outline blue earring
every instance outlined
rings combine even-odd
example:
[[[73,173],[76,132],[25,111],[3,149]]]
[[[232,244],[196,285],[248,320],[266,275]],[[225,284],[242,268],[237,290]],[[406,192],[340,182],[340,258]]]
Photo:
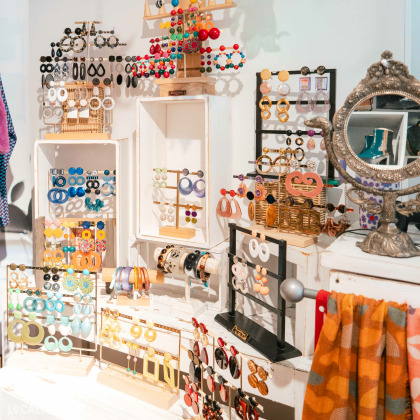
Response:
[[[88,319],[90,318],[85,318],[82,323],[81,325],[81,329],[82,333],[84,336],[88,336],[90,333],[92,329],[92,325],[90,320]]]
[[[75,335],[79,334],[81,329],[81,322],[80,318],[76,317],[77,318],[74,318],[70,325],[72,330]]]
[[[178,188],[179,192],[183,195],[189,195],[193,190],[193,184],[190,178],[186,177],[182,177],[184,178],[181,178],[178,184]],[[182,184],[183,180],[187,180],[188,184],[186,187],[183,187]]]
[[[85,194],[85,189],[83,187],[79,187],[78,186],[77,191],[76,193],[78,197],[83,197]]]

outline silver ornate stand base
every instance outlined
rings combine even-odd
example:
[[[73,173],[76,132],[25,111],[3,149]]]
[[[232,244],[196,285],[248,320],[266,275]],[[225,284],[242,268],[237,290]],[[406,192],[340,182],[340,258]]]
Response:
[[[398,229],[394,223],[382,223],[378,229],[370,232],[362,242],[358,242],[355,244],[365,252],[372,254],[392,257],[405,258],[420,256],[420,250],[415,245],[408,233],[402,232]]]

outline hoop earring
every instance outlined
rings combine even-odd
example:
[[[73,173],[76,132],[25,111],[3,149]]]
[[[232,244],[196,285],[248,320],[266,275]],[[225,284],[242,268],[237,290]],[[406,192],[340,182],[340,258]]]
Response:
[[[250,255],[254,258],[257,258],[259,253],[259,245],[257,239],[253,238],[249,243],[249,251]]]
[[[308,113],[313,111],[314,109],[314,105],[313,100],[311,96],[307,91],[304,91],[299,94],[296,104],[296,111],[299,113]],[[305,96],[306,96],[308,100],[308,105],[303,107],[302,102]]]
[[[218,203],[216,210],[216,214],[221,217],[229,218],[231,216],[232,212],[232,210],[229,199],[225,196],[221,197]],[[223,209],[223,203],[226,202],[226,207],[224,211]]]
[[[57,92],[55,88],[51,87],[48,90],[48,94],[47,94],[49,102],[55,102],[57,99]]]
[[[202,198],[205,197],[205,182],[201,177],[200,179],[196,180],[193,185],[193,189],[194,193],[198,198]],[[204,185],[204,186],[201,190],[197,188],[197,186],[199,182],[202,182]]]
[[[319,113],[323,113],[327,112],[331,109],[331,105],[328,97],[324,91],[317,91],[314,96],[313,101],[313,111]],[[317,105],[317,102],[322,99],[324,101],[324,105]]]
[[[270,256],[270,251],[269,246],[265,243],[263,243],[259,245],[259,250],[258,254],[261,261],[266,262],[269,260]]]
[[[230,218],[235,219],[240,219],[242,215],[241,209],[239,204],[237,200],[235,198],[231,198],[233,199],[229,200],[229,205],[231,209],[231,213]],[[235,207],[235,212],[232,211],[232,202],[234,203]]]
[[[186,177],[182,177],[184,178],[181,178],[178,184],[178,188],[179,192],[183,195],[189,195],[193,190],[193,184],[190,178]],[[183,180],[187,180],[188,184],[185,188],[182,186],[182,182]]]

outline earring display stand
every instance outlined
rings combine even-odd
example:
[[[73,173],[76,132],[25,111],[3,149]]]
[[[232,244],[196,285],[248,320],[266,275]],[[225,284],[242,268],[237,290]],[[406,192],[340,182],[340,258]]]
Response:
[[[185,275],[183,267],[185,259],[189,253],[187,250],[180,260],[179,265],[176,269],[176,274],[183,275],[185,276],[185,295],[171,309],[171,315],[184,318],[187,317],[196,317],[205,312],[207,308],[207,304],[197,299],[191,298],[191,279]],[[218,271],[219,261],[211,257],[207,259],[205,267],[205,272],[211,274],[219,275]],[[154,260],[157,262],[162,249],[159,247],[155,249],[154,256]]]
[[[94,290],[94,296],[92,296],[94,318],[92,325],[93,339],[88,341],[94,342],[95,347],[91,349],[80,347],[73,347],[70,353],[66,353],[36,349],[23,348],[24,343],[20,343],[20,347],[8,358],[6,365],[9,367],[16,367],[22,369],[84,377],[88,375],[95,363],[95,356],[91,356],[83,355],[82,352],[96,353],[98,347],[96,337],[97,339],[97,273],[90,273],[94,278],[95,287]],[[70,307],[70,302],[63,299],[69,298],[73,298],[73,295],[67,294],[63,294],[62,298],[65,305]],[[31,270],[43,270],[43,267],[31,267],[27,266],[26,269]],[[47,316],[41,315],[36,318],[37,321],[45,320]],[[10,264],[7,267],[7,280],[9,283],[9,276]],[[10,313],[7,313],[7,328],[9,324]],[[39,297],[45,299],[46,295],[44,291]],[[81,275],[82,271],[74,270],[74,273]],[[9,304],[9,293],[7,293],[7,308]],[[22,314],[22,319],[27,319],[28,315]],[[59,272],[67,272],[63,269],[59,269]],[[8,336],[6,340],[11,341]],[[72,352],[74,349],[78,353]]]
[[[100,344],[100,354],[99,358],[100,362],[108,363],[108,367],[102,370],[97,377],[97,381],[102,384],[128,395],[141,400],[165,410],[169,410],[172,405],[181,398],[179,389],[180,381],[181,334],[181,330],[163,325],[154,323],[153,329],[159,329],[157,337],[161,334],[169,334],[177,337],[178,346],[177,355],[172,354],[172,360],[176,362],[177,366],[175,371],[176,378],[174,378],[176,385],[175,389],[171,387],[164,381],[160,380],[156,381],[146,377],[138,371],[135,376],[132,372],[127,372],[126,368],[117,365],[104,359],[103,354],[103,343]],[[145,346],[140,344],[128,334],[129,340],[122,339],[122,345],[130,344],[138,346],[138,349],[146,352],[151,346]],[[119,313],[118,321],[122,321],[131,324],[133,317]],[[146,320],[139,319],[139,324],[145,332],[147,322]],[[155,355],[162,358],[165,354],[164,351],[155,350]],[[104,322],[104,308],[101,308],[101,329]],[[137,366],[140,367],[142,359],[138,356]],[[159,365],[158,371],[161,370]]]
[[[180,204],[180,193],[178,187],[181,177],[182,171],[176,170],[167,170],[167,173],[175,173],[177,176],[177,186],[167,186],[163,189],[176,189],[176,201],[173,205],[175,208],[176,217],[175,222],[175,226],[164,226],[159,228],[159,235],[162,236],[172,237],[182,239],[190,239],[194,237],[196,233],[195,229],[192,228],[182,227],[179,226],[179,209],[187,206]],[[153,201],[154,204],[163,204],[157,201]],[[201,210],[204,208],[196,206],[197,210]],[[171,205],[171,203],[164,202],[164,205]],[[194,172],[188,175],[198,175]]]
[[[286,302],[281,297],[279,284],[277,288],[278,294],[278,307],[274,307],[249,293],[243,293],[239,290],[235,290],[232,283],[233,275],[232,271],[233,259],[236,255],[236,234],[238,231],[250,236],[253,232],[248,229],[240,227],[233,223],[229,223],[230,235],[229,262],[229,312],[218,314],[215,318],[215,320],[233,334],[268,358],[271,362],[278,362],[303,355],[300,351],[285,341]],[[242,294],[245,298],[249,299],[273,313],[277,315],[277,320],[276,335],[270,332],[235,309],[236,305],[236,293]],[[278,245],[278,273],[267,272],[268,276],[280,283],[286,278],[286,249],[287,245],[286,241],[266,236],[265,240]],[[238,262],[245,262],[248,267],[255,268],[255,264],[237,256]],[[260,237],[259,232],[256,237]]]
[[[263,129],[263,120],[259,106],[259,104],[264,95],[260,92],[260,88],[262,81],[260,73],[256,73],[256,78],[256,137],[255,160],[259,157],[263,155],[263,136],[268,135],[272,135],[276,136],[281,135],[286,135],[289,128],[279,130],[275,129]],[[330,109],[328,113],[328,117],[329,121],[332,121],[336,110],[336,69],[326,69],[323,76],[328,76],[329,88],[329,95]],[[326,172],[328,182],[337,186],[339,182],[334,179],[334,168],[329,161]],[[292,70],[287,72],[291,75],[301,75],[301,70]],[[293,106],[298,102],[294,100],[289,100],[290,105]],[[272,100],[272,106],[276,107],[278,100]],[[271,76],[277,76],[280,72],[271,72]],[[292,131],[292,135],[296,135],[297,129],[289,129]],[[312,74],[317,74],[316,70],[312,71],[309,71],[308,76]],[[301,130],[304,136],[308,134],[308,130]],[[308,105],[308,101],[302,101],[301,105]],[[255,176],[259,174],[255,172],[248,175]],[[281,124],[284,125],[292,122],[289,121]],[[315,136],[319,138],[321,136]]]

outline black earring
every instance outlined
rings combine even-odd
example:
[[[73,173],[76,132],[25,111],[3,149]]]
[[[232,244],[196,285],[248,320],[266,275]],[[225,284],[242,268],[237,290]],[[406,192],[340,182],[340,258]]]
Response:
[[[129,75],[127,75],[126,80],[126,87],[129,88],[131,83],[131,79]]]
[[[117,79],[117,84],[120,85],[122,84],[123,80],[123,78],[121,74],[118,74],[117,78],[116,81]],[[41,66],[42,68],[42,65]]]
[[[104,76],[106,71],[102,63],[100,63],[96,70],[96,74],[98,77],[102,77]]]
[[[86,76],[86,67],[85,63],[81,63],[80,66],[80,78],[81,80],[85,80]]]
[[[73,79],[76,80],[78,79],[79,70],[78,65],[77,63],[73,63],[72,74]]]
[[[90,77],[93,77],[97,75],[97,71],[96,67],[95,67],[93,62],[92,62],[89,67],[87,72]]]

